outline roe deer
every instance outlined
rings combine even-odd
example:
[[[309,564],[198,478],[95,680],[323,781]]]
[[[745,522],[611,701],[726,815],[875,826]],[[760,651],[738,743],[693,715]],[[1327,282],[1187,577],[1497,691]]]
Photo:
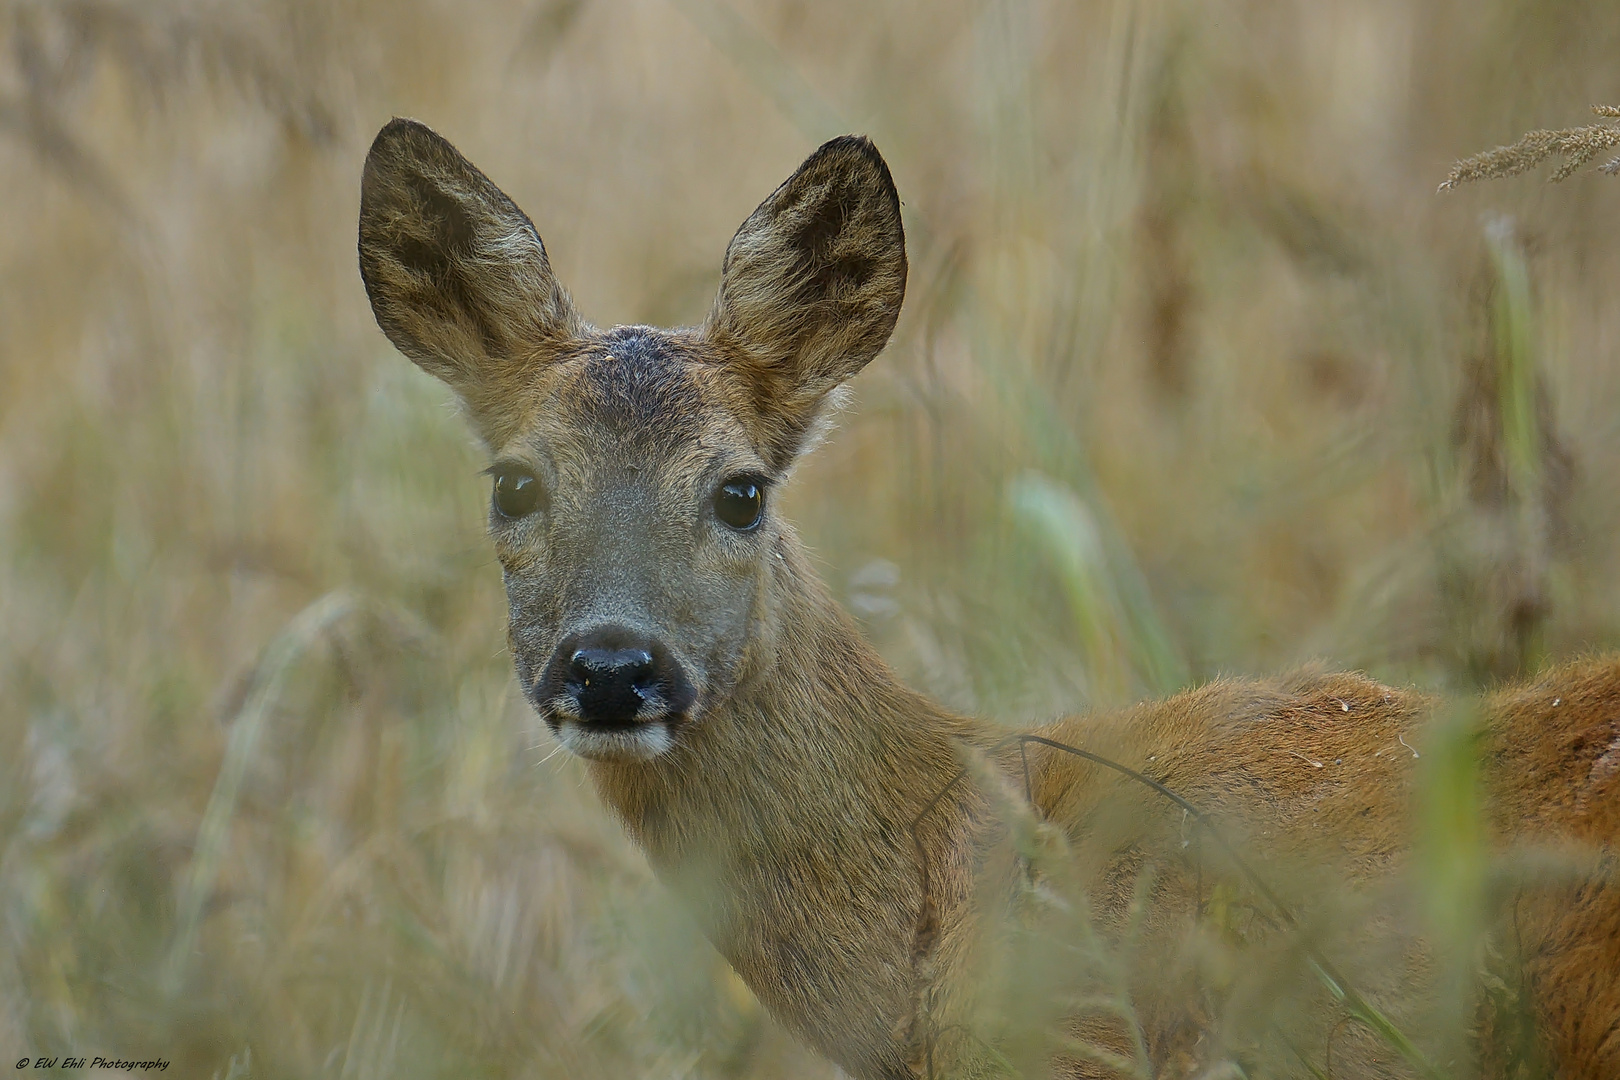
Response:
[[[1345,994],[1397,1022],[1422,1013],[1436,967],[1388,884],[1410,861],[1413,752],[1433,700],[1349,673],[1224,680],[1116,715],[1064,719],[1015,748],[993,724],[954,715],[900,683],[817,579],[801,541],[773,507],[796,458],[814,442],[840,388],[887,344],[908,276],[899,201],[885,161],[864,137],[825,143],[745,220],[726,251],[718,299],[700,328],[591,327],[554,278],[540,237],[525,213],[443,139],[415,121],[392,120],[378,135],[364,166],[359,233],[360,268],[377,321],[399,350],[457,392],[493,461],[489,525],[509,596],[509,643],[523,693],[563,745],[583,758],[596,787],[663,879],[691,903],[715,945],[776,1017],[860,1080],[987,1072],[991,1060],[966,1037],[985,904],[1032,871],[1005,854],[1020,812],[1070,853],[1097,924],[1177,943],[1220,903],[1259,913],[1269,889],[1241,864],[1187,840],[1194,805],[1269,866],[1322,865],[1371,898],[1353,946],[1311,958],[1324,977],[1294,994],[1310,1021],[1292,1047],[1327,1048],[1336,1076],[1403,1076],[1426,1071],[1359,1024],[1343,1025]],[[1620,833],[1620,661],[1605,658],[1560,669],[1483,702],[1482,776],[1495,843],[1540,843],[1585,851],[1596,873],[1523,894],[1513,914],[1525,1010],[1547,1065],[1560,1077],[1620,1078],[1620,891],[1607,875]],[[1106,1075],[1131,1055],[1157,1076],[1228,1062],[1259,1074],[1237,1034],[1209,1020],[1221,981],[1186,965],[1133,978],[1134,1020],[1073,1010],[1065,1025],[1103,1049],[1052,1059],[1063,1075]],[[1299,939],[1304,925],[1277,911],[1229,921],[1223,932],[1246,943]],[[1507,1073],[1483,1011],[1473,1025],[1481,1068]],[[1324,985],[1360,956],[1372,958],[1357,987]],[[1077,758],[1054,744],[1080,746],[1109,760]]]

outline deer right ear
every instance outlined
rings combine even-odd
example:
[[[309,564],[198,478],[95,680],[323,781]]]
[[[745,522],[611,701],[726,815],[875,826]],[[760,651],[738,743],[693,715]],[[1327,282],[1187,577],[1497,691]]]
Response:
[[[719,294],[705,329],[710,339],[723,348],[754,401],[762,449],[772,469],[784,469],[810,440],[830,391],[860,370],[884,348],[896,322],[905,291],[907,264],[899,198],[884,159],[866,137],[842,136],[822,145],[744,222],[727,248]]]
[[[584,328],[581,319],[551,271],[543,243],[525,213],[444,139],[415,120],[394,119],[379,132],[366,159],[362,181],[359,232],[360,269],[376,320],[390,340],[420,367],[449,384],[466,403],[485,440],[493,446],[503,441],[516,417],[514,408],[537,368]]]

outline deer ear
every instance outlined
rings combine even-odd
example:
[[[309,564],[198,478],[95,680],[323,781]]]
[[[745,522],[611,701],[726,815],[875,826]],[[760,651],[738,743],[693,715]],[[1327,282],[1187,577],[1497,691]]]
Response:
[[[889,171],[877,149],[865,137],[843,136],[821,146],[745,220],[727,249],[718,297],[704,330],[729,358],[754,398],[767,460],[773,468],[784,469],[810,440],[827,395],[872,360],[888,341],[903,301],[907,268],[899,199]]]
[[[524,212],[444,139],[415,120],[394,119],[379,132],[367,157],[362,178],[359,229],[360,269],[377,322],[392,342],[420,367],[449,384],[464,399],[486,442],[499,443],[516,417],[516,404],[536,370],[561,344],[581,332],[584,325],[551,270],[542,241]]]

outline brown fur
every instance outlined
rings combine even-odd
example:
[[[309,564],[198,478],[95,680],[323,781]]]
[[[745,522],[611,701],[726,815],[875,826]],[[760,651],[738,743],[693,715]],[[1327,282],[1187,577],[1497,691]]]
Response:
[[[904,293],[906,266],[898,200],[887,167],[868,141],[848,137],[826,144],[748,218],[729,247],[715,310],[699,329],[591,328],[574,311],[527,216],[440,137],[399,119],[380,132],[363,174],[361,268],[380,326],[410,358],[458,390],[498,466],[532,473],[548,493],[543,513],[490,521],[511,604],[511,643],[521,685],[562,738],[586,738],[538,697],[542,671],[580,628],[623,624],[659,642],[692,678],[695,706],[632,731],[637,753],[591,749],[590,776],[660,874],[694,907],[717,946],[776,1016],[862,1080],[975,1071],[974,1050],[951,1033],[972,1017],[986,903],[1011,893],[1019,872],[998,855],[1023,810],[1023,761],[988,723],[954,716],[900,684],[819,583],[792,528],[769,511],[751,531],[716,525],[709,494],[725,476],[756,476],[769,492],[808,444],[831,395],[887,343]],[[1057,825],[1100,927],[1121,928],[1146,881],[1145,934],[1169,955],[1212,932],[1237,955],[1305,967],[1297,942],[1310,934],[1322,874],[1340,883],[1359,933],[1319,946],[1397,1021],[1420,1016],[1432,991],[1433,965],[1402,904],[1399,882],[1410,858],[1415,750],[1434,701],[1353,675],[1308,672],[1273,680],[1227,679],[1116,715],[1068,718],[1041,732],[1137,769],[1201,807],[1299,916],[1286,932],[1227,854],[1160,795],[1112,770],[1039,745],[1029,749],[1029,795],[1038,816]],[[1612,861],[1620,823],[1620,665],[1612,657],[1569,666],[1485,701],[1484,776],[1498,844],[1553,846]],[[1523,891],[1514,908],[1516,944],[1542,1049],[1561,1077],[1620,1077],[1620,893],[1606,877]],[[1153,1068],[1172,1076],[1238,1051],[1255,1033],[1215,1026],[1220,994],[1241,994],[1242,979],[1213,982],[1194,966],[1137,972],[1132,993]],[[1336,1022],[1335,1008],[1317,985],[1297,1002],[1305,1042],[1328,1053],[1338,1076],[1407,1075],[1386,1043]],[[1123,1023],[1079,1014],[1075,1032],[1124,1050]],[[1072,1075],[1106,1075],[1077,1059],[1059,1067]],[[1499,1061],[1483,1021],[1482,1062]]]

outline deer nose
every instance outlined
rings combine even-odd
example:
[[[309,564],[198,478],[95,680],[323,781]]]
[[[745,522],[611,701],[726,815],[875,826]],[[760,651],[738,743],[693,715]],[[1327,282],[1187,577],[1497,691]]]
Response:
[[[542,699],[572,698],[566,713],[587,724],[629,724],[672,719],[690,707],[695,695],[679,662],[653,638],[618,626],[604,626],[564,640],[556,652],[542,690]]]
[[[654,657],[649,648],[633,646],[620,648],[582,647],[574,650],[569,659],[567,681],[578,703],[582,719],[588,722],[632,720],[641,708],[649,691],[653,690],[657,681]]]

